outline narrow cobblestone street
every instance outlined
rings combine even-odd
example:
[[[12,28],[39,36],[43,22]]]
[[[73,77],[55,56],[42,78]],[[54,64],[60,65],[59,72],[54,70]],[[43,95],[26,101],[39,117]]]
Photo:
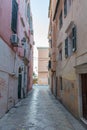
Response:
[[[86,130],[86,128],[84,128],[82,124],[81,124],[59,103],[51,94],[47,86],[34,86],[34,87],[32,91],[27,98],[22,100],[13,108],[1,119],[0,120],[0,130]]]

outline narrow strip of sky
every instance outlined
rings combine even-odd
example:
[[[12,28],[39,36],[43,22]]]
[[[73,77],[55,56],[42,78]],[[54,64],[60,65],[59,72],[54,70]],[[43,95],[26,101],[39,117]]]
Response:
[[[36,46],[39,47],[47,47],[48,45],[48,38],[47,40],[48,32],[48,23],[49,25],[48,21],[49,23],[48,16],[48,12],[49,0],[31,0],[31,7],[33,18],[34,33],[34,37]]]

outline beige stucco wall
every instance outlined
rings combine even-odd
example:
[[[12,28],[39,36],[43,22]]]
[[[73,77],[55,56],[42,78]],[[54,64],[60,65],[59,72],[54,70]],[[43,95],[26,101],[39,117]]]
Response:
[[[53,22],[50,15],[50,19],[52,22],[52,37],[53,45],[51,49],[50,50],[51,56],[51,60],[54,59],[55,59],[55,55],[53,58],[53,51],[56,50],[56,74],[57,80],[58,78],[57,85],[57,94],[58,98],[60,98],[66,107],[77,117],[81,115],[80,111],[81,103],[79,95],[81,96],[81,94],[79,92],[82,90],[80,89],[81,83],[80,79],[79,77],[78,79],[79,75],[76,71],[75,66],[87,63],[87,27],[87,15],[86,11],[87,5],[87,0],[81,1],[83,0],[72,0],[71,6],[68,11],[67,15],[64,19],[64,0],[60,0],[60,4],[59,4],[55,20]],[[77,51],[71,55],[71,56],[66,59],[65,56],[65,40],[67,36],[66,30],[68,29],[70,24],[73,21],[77,28]],[[63,25],[60,31],[59,28],[59,18],[61,11],[62,9],[63,15]],[[62,61],[60,61],[58,60],[59,50],[60,44],[62,48]],[[62,77],[63,86],[63,90],[61,92],[60,85],[60,77]],[[53,16],[54,15],[54,5],[51,5],[53,8],[51,6],[51,10]],[[52,77],[52,74],[50,74],[50,77]],[[55,69],[55,66],[54,67]],[[86,71],[85,72],[86,74]],[[53,86],[54,88],[54,85]]]
[[[77,78],[76,69],[73,67],[84,63],[87,63],[87,45],[86,40],[87,42],[87,35],[86,37],[87,31],[87,27],[86,29],[87,21],[87,16],[86,9],[87,1],[85,0],[84,1],[84,2],[81,0],[73,0],[69,11],[65,19],[63,14],[63,26],[59,32],[58,33],[57,47],[61,42],[62,44],[62,46],[63,58],[61,63],[59,61],[57,69],[57,77],[62,76],[63,80],[63,89],[61,93],[61,98],[63,102],[75,116],[78,116],[79,114],[79,86],[77,84],[81,81],[77,81]],[[71,21],[73,21],[77,28],[77,51],[74,53],[73,53],[71,57],[65,58],[65,39],[67,36],[67,34],[65,32],[69,25]],[[60,6],[63,10],[63,5],[61,1]],[[59,66],[60,69],[58,69]],[[60,67],[60,63],[61,65]],[[58,14],[57,15],[58,17]]]
[[[48,54],[48,48],[38,48],[38,84],[41,85],[48,85],[48,59],[49,61]]]
[[[48,85],[48,72],[39,72],[38,79],[38,84],[41,85]]]

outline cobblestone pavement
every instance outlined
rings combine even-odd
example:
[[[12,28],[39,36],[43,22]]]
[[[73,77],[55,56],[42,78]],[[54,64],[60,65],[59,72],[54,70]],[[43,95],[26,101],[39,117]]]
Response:
[[[32,91],[27,98],[22,100],[13,108],[1,119],[0,120],[0,130],[87,130],[87,128],[84,128],[81,123],[74,118],[54,97],[50,92],[47,86],[35,86]]]

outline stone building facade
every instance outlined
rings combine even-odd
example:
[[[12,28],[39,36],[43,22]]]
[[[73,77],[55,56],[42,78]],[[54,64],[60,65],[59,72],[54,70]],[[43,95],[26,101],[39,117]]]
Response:
[[[40,47],[36,48],[38,49],[38,84],[41,85],[48,85],[48,58],[49,60],[48,53],[48,48],[44,47]]]
[[[33,35],[32,16],[30,6],[30,1],[28,0],[27,1],[21,0],[0,0],[0,117],[2,117],[5,113],[6,112],[18,102],[18,99],[25,97],[30,89],[32,88],[32,82],[33,62]]]
[[[49,40],[49,44],[52,44],[50,53],[52,54],[50,59],[52,64],[52,55],[53,46],[55,46],[55,51],[56,53],[54,58],[55,60],[55,71],[53,72],[52,66],[51,65],[50,72],[51,73],[50,78],[55,72],[55,79],[52,79],[51,80],[51,87],[53,91],[54,95],[56,95],[56,96],[75,116],[83,120],[87,120],[87,42],[86,44],[87,39],[86,34],[87,34],[87,30],[86,26],[87,22],[87,15],[86,11],[87,5],[87,1],[85,0],[84,1],[78,0],[57,0],[56,3],[52,0],[50,0],[49,13],[50,22],[49,27],[50,25],[48,36]],[[54,80],[56,81],[54,82],[53,80]],[[53,9],[54,6],[54,10]]]

